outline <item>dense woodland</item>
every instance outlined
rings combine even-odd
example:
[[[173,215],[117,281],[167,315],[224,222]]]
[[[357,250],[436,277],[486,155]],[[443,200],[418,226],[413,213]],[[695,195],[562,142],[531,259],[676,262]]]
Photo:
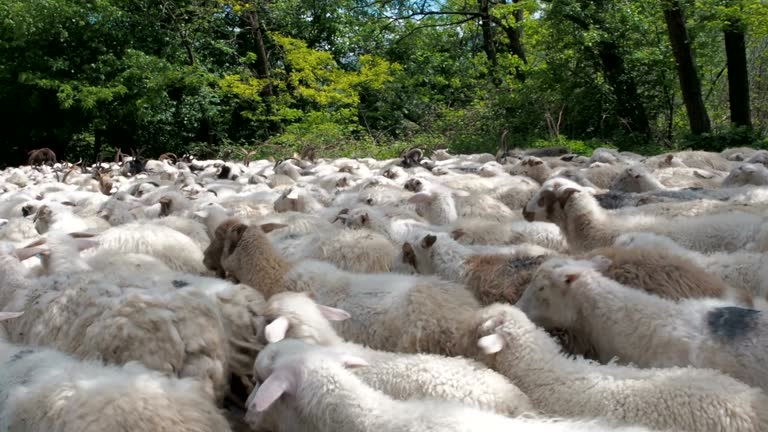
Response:
[[[583,153],[603,145],[640,152],[689,147],[715,150],[734,145],[766,146],[764,136],[768,128],[768,3],[762,0],[407,0],[0,0],[0,75],[1,163],[21,164],[33,148],[50,147],[62,158],[93,160],[113,158],[117,148],[151,157],[169,151],[207,157],[241,157],[246,150],[260,157],[310,149],[327,156],[390,156],[407,147],[448,148],[457,152],[494,152],[502,145],[526,147],[561,143]]]

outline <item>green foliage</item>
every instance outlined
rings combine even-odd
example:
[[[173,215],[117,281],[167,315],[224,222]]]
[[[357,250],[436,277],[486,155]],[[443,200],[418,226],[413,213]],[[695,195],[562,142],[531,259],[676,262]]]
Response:
[[[191,151],[202,157],[242,157],[244,149],[257,151],[257,157],[285,157],[312,146],[318,155],[396,157],[405,147],[446,148],[455,153],[496,152],[504,138],[509,147],[563,145],[582,155],[601,145],[643,153],[689,147],[717,150],[736,145],[765,145],[768,122],[768,4],[762,0],[682,0],[713,133],[697,137],[688,136],[688,122],[660,3],[656,0],[528,0],[489,2],[490,40],[483,30],[479,3],[454,0],[365,2],[354,0],[88,0],[2,0],[0,6],[0,119],[11,126],[0,139],[3,162],[20,163],[30,149],[46,146],[68,159],[112,157],[116,150],[143,149],[146,156]],[[728,25],[745,31],[754,129],[731,129],[723,31]]]
[[[733,127],[728,129],[716,131],[710,134],[704,134],[700,136],[687,136],[681,143],[681,147],[686,148],[693,148],[711,151],[718,152],[731,147],[743,147],[768,148],[768,139],[763,137],[753,129],[742,127]]]

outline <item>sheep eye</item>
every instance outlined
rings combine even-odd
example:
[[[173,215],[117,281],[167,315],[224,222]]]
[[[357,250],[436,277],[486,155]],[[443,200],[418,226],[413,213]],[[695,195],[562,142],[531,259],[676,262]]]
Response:
[[[369,205],[373,205],[374,203],[373,199],[372,198],[368,198],[366,201],[367,204]]]

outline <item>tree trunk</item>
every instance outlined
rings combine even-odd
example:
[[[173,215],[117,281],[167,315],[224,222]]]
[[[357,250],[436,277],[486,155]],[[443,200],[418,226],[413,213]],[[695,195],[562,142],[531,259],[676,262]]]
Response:
[[[268,58],[266,52],[261,24],[257,11],[252,11],[247,14],[251,32],[254,38],[257,61],[256,67],[257,77],[263,79],[268,79],[270,75]],[[269,82],[262,91],[262,95],[266,97],[272,97],[272,86]]]
[[[729,98],[731,122],[737,126],[742,126],[752,128],[749,87],[749,78],[748,74],[745,41],[745,34],[743,26],[740,20],[734,18],[726,26],[724,30],[725,48],[727,58]]]
[[[481,17],[481,26],[483,38],[483,48],[491,65],[491,72],[492,76],[495,76],[498,66],[498,61],[495,47],[492,24],[492,20],[490,12],[489,0],[478,0],[479,10]]]
[[[513,14],[515,22],[515,26],[510,26],[501,20],[495,20],[505,33],[509,41],[508,47],[510,52],[511,53],[519,58],[524,64],[528,64],[524,45],[522,40],[523,34],[522,24],[524,17],[523,9],[516,9]],[[516,78],[522,82],[524,82],[526,78],[525,73],[517,66],[515,69]],[[513,4],[518,4],[521,0],[512,0]],[[501,4],[507,4],[507,0],[502,0]]]
[[[681,90],[689,121],[691,132],[695,135],[711,132],[711,123],[703,100],[701,86],[690,41],[685,24],[685,18],[679,0],[663,0],[664,15],[668,30],[669,37],[676,63]]]
[[[597,49],[606,80],[613,90],[616,101],[616,108],[618,116],[626,122],[630,132],[641,134],[647,138],[651,137],[651,130],[646,111],[639,94],[637,85],[633,77],[627,72],[623,58],[620,53],[618,45],[612,41],[603,41],[598,44]]]

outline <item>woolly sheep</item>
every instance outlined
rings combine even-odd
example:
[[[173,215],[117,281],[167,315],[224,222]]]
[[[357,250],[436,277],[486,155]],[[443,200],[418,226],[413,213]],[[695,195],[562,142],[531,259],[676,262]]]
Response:
[[[692,368],[642,369],[627,366],[601,365],[588,360],[563,356],[557,345],[543,330],[532,323],[523,312],[513,306],[498,304],[487,310],[487,318],[480,327],[478,343],[485,354],[482,359],[485,363],[508,377],[530,397],[535,407],[549,416],[602,418],[646,426],[658,430],[669,429],[690,432],[763,432],[768,426],[768,400],[763,392],[713,370]]]
[[[249,414],[257,416],[276,403],[280,405],[281,418],[291,426],[286,429],[299,431],[334,432],[392,431],[405,432],[431,430],[438,430],[447,432],[533,430],[544,432],[576,431],[592,431],[642,432],[648,430],[640,427],[621,427],[596,421],[523,418],[508,418],[455,403],[430,400],[399,401],[367,386],[346,368],[368,367],[367,362],[357,356],[316,351],[300,354],[290,353],[290,347],[285,344],[274,349],[278,354],[269,365],[271,373],[259,376],[264,381],[249,399]]]
[[[271,323],[265,327],[265,334],[270,344],[263,351],[262,360],[270,358],[269,351],[274,348],[273,344],[287,338],[300,351],[315,349],[312,344],[348,352],[366,360],[370,366],[353,372],[367,384],[397,400],[429,398],[454,401],[506,415],[514,416],[533,411],[528,399],[506,379],[482,365],[469,359],[423,354],[398,354],[370,349],[362,345],[345,342],[336,333],[329,321],[345,320],[350,316],[345,311],[317,304],[304,293],[280,293],[270,298],[265,309],[265,318]],[[256,370],[261,366],[257,361]]]
[[[768,167],[758,163],[745,163],[734,168],[722,182],[722,187],[729,187],[745,185],[768,185]]]
[[[631,286],[662,297],[677,300],[688,298],[715,297],[734,300],[745,306],[752,306],[752,299],[748,292],[742,288],[734,289],[729,287],[717,276],[709,273],[698,264],[665,248],[636,247],[632,248],[618,247],[596,248],[583,256],[587,259],[599,256],[607,257],[611,261],[608,266],[599,270],[603,275],[624,285]]]
[[[733,251],[744,247],[755,237],[765,217],[743,213],[737,213],[668,219],[649,216],[617,217],[601,208],[588,190],[577,184],[566,179],[556,178],[546,182],[524,208],[524,215],[527,221],[546,221],[556,223],[564,234],[572,251],[587,251],[597,247],[610,246],[621,232],[638,231],[653,232],[669,236],[685,246],[702,252],[725,251]]]
[[[133,362],[120,366],[105,366],[95,361],[79,361],[62,353],[49,349],[18,346],[0,340],[0,401],[0,430],[45,430],[67,432],[98,432],[128,428],[133,431],[149,432],[180,429],[193,432],[230,431],[228,423],[213,403],[206,397],[201,384],[197,380],[169,378]],[[0,312],[0,320],[19,315]]]
[[[432,277],[391,274],[358,274],[345,272],[328,263],[312,260],[305,260],[293,264],[276,254],[260,227],[243,226],[232,227],[224,249],[223,266],[232,277],[259,290],[267,298],[282,291],[312,292],[320,303],[349,311],[354,318],[338,323],[337,330],[342,336],[351,341],[368,344],[371,348],[402,352],[424,352],[447,355],[472,354],[477,348],[467,341],[467,333],[475,321],[480,305],[474,297],[464,286]]]
[[[535,322],[545,326],[572,328],[589,335],[604,363],[617,356],[619,361],[645,367],[693,366],[720,370],[750,385],[768,389],[768,320],[764,319],[760,311],[733,306],[732,302],[710,299],[687,299],[676,302],[624,286],[601,275],[598,270],[611,264],[609,259],[597,255],[590,261],[564,260],[551,260],[540,267],[539,271],[517,304]]]
[[[715,275],[731,286],[745,290],[753,296],[765,299],[768,294],[768,258],[765,254],[740,251],[732,253],[717,253],[706,255],[693,251],[684,248],[669,238],[655,234],[630,232],[620,235],[614,243],[618,246],[628,248],[651,248],[660,249],[692,261],[708,273]]]

